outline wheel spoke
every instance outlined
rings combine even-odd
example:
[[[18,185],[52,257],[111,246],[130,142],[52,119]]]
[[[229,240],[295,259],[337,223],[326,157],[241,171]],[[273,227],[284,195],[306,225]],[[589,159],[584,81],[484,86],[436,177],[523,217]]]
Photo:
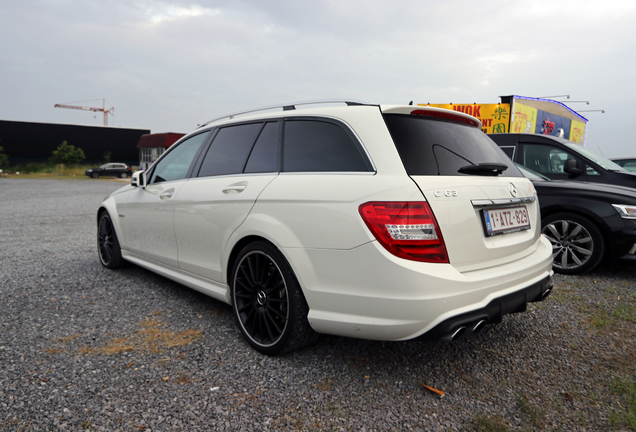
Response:
[[[264,320],[266,328],[269,336],[272,341],[276,339],[283,331],[283,327],[279,323],[276,317],[280,316],[278,315],[273,316],[269,313],[268,309],[263,315]]]
[[[550,240],[550,241],[554,243],[558,242],[558,239],[561,238],[561,234],[558,231],[554,224],[549,224],[547,227],[549,231],[553,234],[554,238],[548,237]]]
[[[576,225],[576,226],[569,235],[568,235],[566,240],[571,240],[575,238],[582,230],[583,229],[581,225]]]
[[[569,268],[568,263],[568,249],[564,249],[561,258],[561,267],[565,269]]]
[[[591,255],[593,251],[592,250],[583,248],[572,244],[570,247],[570,249],[584,255],[589,256]]]
[[[267,287],[266,285],[265,291],[268,295],[268,296],[273,293],[280,290],[285,286],[284,281],[280,280],[276,282],[276,284],[270,287]]]
[[[583,238],[576,239],[571,241],[571,244],[585,244],[593,242],[591,237],[581,237]]]
[[[244,286],[252,288],[255,283],[255,279],[252,270],[252,263],[250,258],[248,256],[247,262],[245,266],[241,266],[239,270],[242,274],[246,280],[246,285]]]
[[[285,281],[276,263],[267,254],[257,250],[244,256],[239,263],[234,281],[234,304],[235,312],[245,333],[254,343],[264,346],[270,346],[276,344],[284,334],[287,325],[288,301]]]
[[[242,291],[236,291],[236,295],[242,296],[248,298],[253,294],[255,288],[254,283],[247,280],[240,279],[236,278],[236,283],[238,286],[239,284],[242,289]],[[248,279],[247,275],[244,279]],[[236,290],[239,287],[235,287]]]
[[[576,264],[577,266],[581,266],[583,263],[575,253],[571,250],[570,251],[570,252],[572,259]],[[570,267],[575,267],[573,266],[572,266]]]

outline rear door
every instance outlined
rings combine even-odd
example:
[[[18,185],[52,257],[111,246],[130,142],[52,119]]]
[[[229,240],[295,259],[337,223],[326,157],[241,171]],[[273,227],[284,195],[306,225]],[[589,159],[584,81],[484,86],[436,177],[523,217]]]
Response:
[[[461,271],[477,270],[511,262],[533,252],[533,247],[540,235],[539,209],[534,188],[529,180],[525,179],[502,150],[476,126],[461,116],[456,118],[450,113],[438,114],[434,111],[424,109],[423,114],[416,115],[385,113],[385,119],[407,172],[419,187],[434,213],[446,245],[450,263]]]
[[[220,128],[208,149],[201,164],[188,182],[181,187],[177,195],[174,217],[174,232],[178,249],[178,260],[180,269],[216,281],[225,282],[223,252],[230,236],[245,219],[262,191],[278,174],[279,166],[277,150],[278,122],[258,122],[236,125]]]

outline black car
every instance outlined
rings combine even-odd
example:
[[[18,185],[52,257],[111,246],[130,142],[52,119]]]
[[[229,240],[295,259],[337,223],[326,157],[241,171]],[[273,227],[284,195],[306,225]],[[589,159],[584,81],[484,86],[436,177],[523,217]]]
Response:
[[[85,171],[85,175],[89,176],[93,178],[98,178],[101,176],[113,176],[121,178],[126,178],[132,176],[132,171],[130,167],[123,163],[108,163],[103,165],[98,168],[90,168]]]
[[[489,134],[489,137],[495,141],[513,161],[522,165],[531,170],[554,180],[567,180],[610,184],[636,188],[636,172],[630,172],[613,162],[589,151],[580,145],[565,139],[547,135],[518,133],[508,133],[506,134]]]
[[[632,172],[636,172],[636,158],[612,158],[611,160],[628,171]]]
[[[553,245],[553,269],[557,272],[567,274],[580,274],[591,270],[604,258],[619,258],[636,259],[636,190],[626,187],[570,181],[553,181],[537,173],[517,164],[522,173],[533,182],[539,198],[542,221],[542,232]]]

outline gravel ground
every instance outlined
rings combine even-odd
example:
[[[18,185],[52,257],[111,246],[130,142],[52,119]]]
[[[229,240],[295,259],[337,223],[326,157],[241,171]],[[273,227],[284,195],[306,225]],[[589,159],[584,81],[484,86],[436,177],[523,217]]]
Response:
[[[503,323],[450,344],[438,342],[380,342],[323,336],[313,346],[284,356],[268,357],[255,352],[241,339],[228,306],[132,265],[116,272],[103,269],[97,257],[95,211],[102,198],[122,184],[111,180],[38,180],[0,179],[0,431],[95,430],[113,431],[302,430],[406,431],[630,430],[625,421],[629,400],[617,383],[636,377],[636,291],[634,287],[635,263],[607,263],[585,277],[555,276],[555,292],[546,302],[531,305],[527,313],[506,316]],[[443,398],[424,385],[446,392]]]

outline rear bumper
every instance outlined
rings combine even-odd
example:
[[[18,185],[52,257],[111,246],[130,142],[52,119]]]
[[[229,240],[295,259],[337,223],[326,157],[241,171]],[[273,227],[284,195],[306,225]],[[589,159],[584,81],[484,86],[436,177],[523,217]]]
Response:
[[[293,248],[281,248],[298,278],[309,306],[308,320],[314,330],[321,333],[375,340],[407,340],[422,337],[429,339],[442,338],[450,331],[465,324],[484,319],[489,323],[497,323],[504,314],[525,310],[527,303],[540,299],[551,284],[552,247],[542,235],[528,255],[505,264],[469,272],[460,272],[450,264],[438,264],[422,263],[398,258],[388,253],[374,241],[355,249],[342,251]]]
[[[420,340],[427,340],[431,341],[442,340],[449,342],[464,334],[476,333],[482,330],[485,325],[490,324],[496,324],[501,322],[504,315],[526,311],[528,303],[543,301],[551,292],[553,286],[551,275],[544,279],[524,289],[491,301],[488,305],[482,308],[450,318],[439,324],[418,338]]]

